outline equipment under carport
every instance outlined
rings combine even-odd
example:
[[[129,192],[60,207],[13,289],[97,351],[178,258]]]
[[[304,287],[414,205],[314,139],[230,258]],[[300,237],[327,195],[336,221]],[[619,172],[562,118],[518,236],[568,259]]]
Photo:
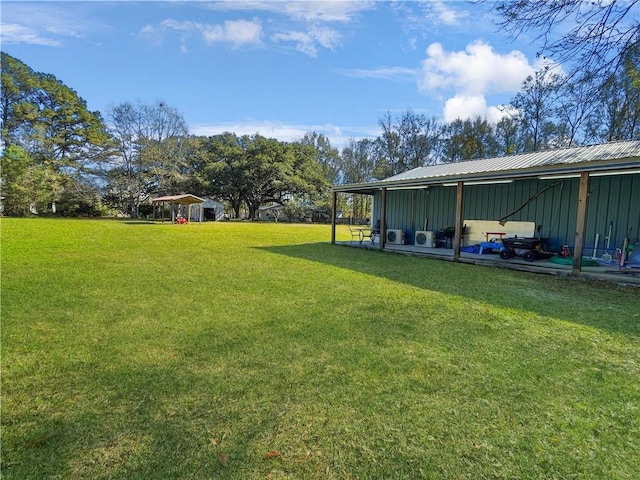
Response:
[[[541,258],[551,258],[553,254],[548,251],[548,239],[512,237],[514,238],[502,238],[503,247],[500,253],[500,258],[504,259],[508,259],[518,255],[528,261],[532,261]]]

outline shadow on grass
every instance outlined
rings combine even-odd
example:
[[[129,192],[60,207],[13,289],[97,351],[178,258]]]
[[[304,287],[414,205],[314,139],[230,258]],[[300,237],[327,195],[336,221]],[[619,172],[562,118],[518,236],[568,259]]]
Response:
[[[640,337],[640,289],[567,277],[560,277],[409,256],[390,252],[351,248],[323,243],[260,247],[263,251],[343,268],[436,292],[459,296],[505,308],[519,309],[628,336]]]
[[[320,478],[320,467],[327,472],[326,478],[344,478],[350,469],[360,478],[475,478],[467,464],[476,461],[482,477],[488,477],[494,459],[503,461],[504,478],[560,477],[581,465],[563,464],[561,459],[575,455],[574,442],[554,444],[543,452],[551,461],[550,465],[535,465],[535,451],[549,434],[545,415],[562,390],[549,394],[547,377],[559,384],[563,374],[547,369],[555,359],[565,363],[563,370],[574,375],[571,355],[548,356],[544,337],[507,357],[516,359],[525,354],[533,360],[520,366],[535,377],[513,377],[510,383],[503,380],[515,371],[507,360],[494,365],[493,380],[483,366],[468,362],[464,370],[450,363],[450,355],[427,354],[419,363],[413,363],[404,348],[385,363],[389,350],[377,349],[367,322],[356,323],[350,338],[366,338],[367,349],[337,341],[343,333],[336,330],[330,339],[321,321],[296,330],[276,329],[267,322],[258,322],[250,334],[210,325],[173,339],[157,349],[139,344],[150,352],[134,361],[118,343],[98,350],[89,360],[57,364],[46,384],[26,377],[36,398],[32,409],[3,420],[3,428],[15,429],[4,449],[2,470],[6,478],[203,478],[234,479],[279,477]],[[384,279],[428,291],[458,296],[519,312],[528,311],[629,336],[638,336],[638,290],[568,279],[357,249],[341,248],[323,243],[258,248],[263,252],[317,264],[328,289],[336,268],[371,277],[372,283]],[[564,406],[579,399],[581,404],[607,406],[596,422],[590,409],[574,410],[563,426],[584,417],[592,430],[601,424],[624,436],[623,407],[634,404],[631,399],[613,411],[604,393],[634,395],[631,381],[624,376],[594,384],[586,381],[595,377],[589,372],[576,384],[567,384]],[[486,425],[505,414],[511,421],[502,423],[503,433],[492,438],[498,445],[514,447],[509,433],[516,424],[522,440],[520,458],[486,454],[465,438],[487,433]],[[400,445],[422,429],[407,430],[414,421],[430,429],[420,443],[387,454],[390,445]],[[633,452],[632,431],[610,450],[626,441],[622,455]],[[282,450],[286,460],[264,458],[267,451]],[[468,347],[465,339],[452,342],[459,352]],[[497,402],[506,395],[504,405],[523,403],[513,411]],[[366,462],[368,452],[376,453],[376,462]],[[593,437],[578,441],[584,450]],[[586,475],[593,462],[577,473]],[[444,442],[456,442],[458,451]],[[520,466],[525,456],[532,463]],[[469,417],[456,418],[469,409]],[[592,476],[606,478],[602,471]],[[550,410],[558,415],[567,410]],[[468,421],[477,421],[472,430]]]
[[[215,400],[228,394],[223,387],[206,383],[210,380],[189,370],[193,367],[184,359],[175,361],[168,352],[167,357],[172,366],[129,366],[98,372],[88,381],[92,386],[74,391],[75,398],[63,398],[68,390],[58,396],[72,408],[58,408],[56,415],[30,415],[29,419],[5,418],[5,429],[20,428],[20,433],[12,433],[9,441],[5,442],[1,468],[4,478],[119,478],[138,479],[161,478],[247,478],[242,473],[252,443],[272,427],[274,412],[266,409],[253,417],[253,422],[243,421],[243,410],[252,407],[238,397],[238,410]],[[95,405],[84,403],[77,399],[88,396],[97,396]],[[248,385],[240,385],[239,390],[248,389]],[[26,421],[28,428],[19,427]]]

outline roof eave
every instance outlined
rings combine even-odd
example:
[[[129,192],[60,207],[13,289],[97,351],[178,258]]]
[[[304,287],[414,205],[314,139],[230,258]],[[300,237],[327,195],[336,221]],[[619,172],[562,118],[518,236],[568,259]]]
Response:
[[[456,182],[475,181],[485,181],[511,179],[522,179],[553,175],[564,175],[579,174],[583,172],[595,173],[636,169],[640,166],[640,157],[632,157],[615,161],[607,160],[586,162],[575,164],[565,164],[540,167],[468,174],[425,177],[392,181],[384,180],[359,184],[337,185],[332,187],[332,191],[342,193],[372,194],[377,190],[384,188],[422,188]]]
[[[169,203],[182,204],[203,203],[206,201],[201,198],[191,194],[184,194],[182,195],[164,196],[155,198],[150,201],[153,203],[162,203],[160,202]]]

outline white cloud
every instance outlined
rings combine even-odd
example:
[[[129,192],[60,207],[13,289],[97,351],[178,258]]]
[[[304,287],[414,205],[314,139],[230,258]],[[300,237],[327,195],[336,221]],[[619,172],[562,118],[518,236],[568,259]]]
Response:
[[[238,46],[246,44],[259,44],[263,33],[261,23],[257,20],[250,21],[244,20],[238,20],[226,21],[222,24],[217,25],[207,24],[189,21],[178,21],[170,18],[161,22],[159,29],[150,25],[145,26],[139,33],[154,43],[159,43],[158,41],[163,31],[170,30],[178,32],[182,35],[181,42],[181,50],[186,53],[187,49],[185,42],[185,38],[190,35],[200,35],[206,44],[210,45],[218,42],[225,43],[230,43]]]
[[[307,32],[299,31],[293,31],[286,33],[277,33],[272,36],[272,40],[278,42],[294,42],[297,50],[308,55],[313,57],[317,56],[319,46],[327,49],[332,50],[340,44],[342,37],[337,31],[330,28],[314,26],[310,26]]]
[[[240,20],[234,21],[225,21],[223,25],[206,26],[203,30],[203,37],[206,43],[211,44],[217,42],[228,42],[236,45],[261,43],[262,27],[259,21],[255,20],[252,21]]]
[[[426,0],[418,1],[395,1],[390,3],[390,8],[398,22],[402,24],[405,31],[410,32],[409,44],[410,48],[419,39],[424,39],[447,35],[447,30],[454,26],[459,26],[470,17],[469,9],[474,2]],[[477,4],[473,11],[479,10]]]
[[[292,141],[301,138],[306,132],[302,127],[290,125],[286,125],[276,122],[251,122],[237,123],[230,122],[226,123],[204,124],[196,125],[190,129],[194,135],[203,136],[208,136],[220,134],[226,132],[232,132],[239,136],[246,135],[252,135],[258,133],[263,136],[271,138],[275,138],[282,141]]]
[[[515,50],[505,54],[496,53],[490,45],[481,41],[474,41],[467,45],[464,51],[447,52],[440,43],[430,44],[426,51],[426,58],[422,63],[422,76],[417,84],[422,92],[443,91],[449,98],[445,105],[444,117],[447,122],[458,117],[469,118],[479,115],[492,121],[501,118],[496,107],[487,106],[486,95],[498,93],[515,93],[519,91],[525,78],[535,72],[537,66],[531,65],[523,53]]]
[[[173,19],[169,18],[161,22],[161,26],[167,28],[178,31],[185,32],[189,32],[195,30],[202,30],[202,25],[194,22],[188,21],[177,21]]]
[[[26,26],[8,23],[3,23],[0,33],[0,39],[1,43],[23,43],[47,46],[56,47],[61,45],[60,41],[40,35],[37,31]]]
[[[434,16],[438,22],[449,26],[458,24],[461,19],[467,17],[468,13],[464,11],[459,11],[449,8],[444,2],[440,1],[435,1],[432,5],[435,14]]]
[[[52,3],[10,2],[5,1],[2,5],[2,27],[0,31],[0,42],[5,43],[22,43],[56,47],[63,46],[63,39],[84,37],[91,33],[105,30],[107,27],[93,20],[88,20],[83,13],[83,9],[70,9],[58,6]]]
[[[163,30],[152,25],[146,25],[140,29],[138,35],[153,45],[158,46],[162,45],[163,37]]]
[[[323,47],[327,49],[333,50],[337,46],[338,46],[342,38],[342,36],[335,30],[330,28],[324,27],[312,26],[309,30],[312,37]]]
[[[313,57],[317,56],[317,48],[314,41],[308,33],[298,31],[298,32],[279,33],[272,36],[272,40],[278,42],[292,42],[296,44],[296,49],[301,52]]]
[[[269,36],[273,42],[292,43],[296,50],[312,57],[316,57],[321,49],[335,50],[342,42],[343,36],[339,31],[326,25],[330,23],[349,24],[363,11],[375,8],[375,2],[363,1],[322,0],[318,1],[253,1],[231,1],[213,2],[205,4],[205,8],[225,11],[266,12],[275,16],[266,23],[273,33]],[[277,16],[285,16],[289,21],[282,22]]]
[[[372,69],[347,69],[339,70],[339,72],[345,76],[355,78],[369,78],[387,80],[414,80],[417,76],[419,70],[405,67],[380,67]]]
[[[248,121],[249,122],[231,123],[201,124],[191,128],[191,133],[200,136],[208,136],[220,134],[226,132],[234,132],[237,136],[259,134],[268,138],[274,138],[280,141],[289,142],[297,141],[303,138],[305,134],[312,131],[326,136],[330,141],[333,147],[341,149],[346,146],[351,138],[375,138],[379,133],[378,126],[360,127],[342,127],[331,124],[302,125],[286,124],[275,121],[266,121],[262,122]]]
[[[185,54],[189,51],[187,46],[186,43],[185,39],[181,39],[180,48],[181,53]]]
[[[440,43],[431,44],[427,49],[427,58],[422,62],[423,70],[423,77],[419,86],[424,90],[430,90],[440,88],[454,88],[470,94],[477,94],[489,92],[506,92],[517,91],[526,77],[534,73],[534,68],[522,52],[515,51],[505,54],[497,54],[490,45],[481,41],[474,41],[468,45],[464,51],[446,52]]]
[[[324,0],[314,1],[275,1],[271,0],[265,1],[234,1],[209,2],[205,6],[210,9],[230,11],[262,11],[283,14],[295,20],[315,23],[328,22],[336,22],[349,23],[362,11],[374,8],[374,2],[366,1],[328,1]]]
[[[173,19],[166,19],[160,25],[160,30],[147,26],[140,33],[156,43],[159,31],[166,30],[172,30],[180,33],[183,37],[193,34],[201,34],[204,41],[209,45],[220,42],[231,43],[237,45],[261,43],[264,32],[261,22],[256,19],[251,21],[243,20],[226,21],[221,24],[214,25],[188,21],[177,21]],[[297,50],[315,58],[321,48],[333,50],[342,42],[342,35],[336,30],[325,26],[312,24],[304,26],[304,29],[286,31],[272,34],[271,40],[275,42],[292,42]]]
[[[363,10],[367,10],[371,8],[371,2],[343,1],[324,1],[306,1],[280,2],[283,11],[293,18],[313,22],[342,22],[347,23],[352,21],[353,17]]]
[[[504,117],[505,113],[495,106],[487,106],[486,100],[483,95],[456,95],[446,101],[443,113],[444,122],[451,122],[459,118],[463,119],[479,117],[484,118],[491,123],[496,123]]]

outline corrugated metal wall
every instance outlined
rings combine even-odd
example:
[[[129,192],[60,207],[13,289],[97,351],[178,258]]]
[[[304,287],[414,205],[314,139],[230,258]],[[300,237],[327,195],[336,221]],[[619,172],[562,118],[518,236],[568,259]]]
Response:
[[[621,247],[627,234],[631,244],[640,240],[640,175],[626,175],[595,177],[591,178],[589,186],[588,212],[585,230],[585,245],[592,248],[596,232],[600,234],[600,248],[606,244],[604,238],[608,233],[609,226],[613,221],[611,244],[612,248]]]
[[[578,198],[579,178],[558,180],[523,179],[507,184],[464,186],[463,219],[484,220],[498,220],[522,206],[533,196],[541,194],[507,219],[513,221],[529,221],[541,226],[540,236],[549,239],[551,249],[558,252],[563,244],[574,245]],[[609,227],[613,221],[610,248],[621,247],[624,239],[630,230],[629,239],[632,243],[640,239],[640,174],[590,177],[585,234],[585,248],[593,248],[596,233],[599,233],[599,249],[604,248]],[[412,243],[415,231],[424,229],[427,222],[427,230],[438,230],[455,225],[456,187],[433,186],[427,189],[411,190],[387,190],[387,228],[405,230],[408,240]],[[380,218],[381,192],[376,192],[374,199],[374,221]]]

